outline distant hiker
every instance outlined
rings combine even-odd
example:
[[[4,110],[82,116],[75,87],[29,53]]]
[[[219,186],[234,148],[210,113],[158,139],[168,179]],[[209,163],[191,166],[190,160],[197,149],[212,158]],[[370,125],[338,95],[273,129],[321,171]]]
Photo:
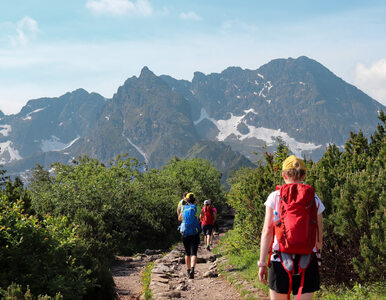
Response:
[[[187,204],[186,197],[187,193],[185,192],[184,191],[182,199],[179,202],[177,208],[177,216],[179,216],[181,212],[181,208]]]
[[[217,211],[216,208],[212,207],[211,202],[210,200],[205,200],[204,202],[204,206],[201,211],[200,216],[204,237],[204,243],[206,247],[207,250],[210,250],[212,239],[212,232],[217,215]]]
[[[269,279],[270,299],[290,299],[290,294],[298,295],[296,299],[308,300],[313,298],[313,293],[320,289],[320,282],[317,254],[322,248],[322,213],[325,208],[311,186],[302,183],[306,175],[306,169],[303,161],[292,154],[283,163],[282,174],[285,184],[269,195],[267,200],[264,204],[266,208],[264,224],[261,237],[260,259],[258,263],[259,271],[259,279],[266,284]],[[271,247],[271,252],[268,265],[269,269],[269,277],[267,268],[266,259]]]
[[[178,219],[182,222],[180,226],[180,231],[182,235],[182,240],[184,245],[185,251],[185,260],[187,268],[187,273],[189,278],[192,279],[194,278],[194,269],[196,265],[197,261],[197,252],[200,241],[200,237],[199,234],[201,230],[197,216],[197,208],[195,204],[195,198],[193,193],[188,193],[186,196],[187,205],[181,207],[181,212]]]

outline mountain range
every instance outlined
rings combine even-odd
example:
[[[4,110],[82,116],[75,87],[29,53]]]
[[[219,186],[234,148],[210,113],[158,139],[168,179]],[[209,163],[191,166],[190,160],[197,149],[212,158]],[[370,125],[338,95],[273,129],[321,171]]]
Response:
[[[386,107],[335,75],[315,60],[303,56],[298,58],[275,59],[255,70],[230,67],[219,73],[206,74],[195,72],[192,81],[178,80],[166,75],[157,76],[145,66],[138,77],[134,76],[126,80],[111,99],[79,89],[56,98],[42,98],[28,101],[18,114],[6,115],[0,111],[0,162],[10,174],[21,174],[38,163],[46,167],[56,161],[67,163],[82,153],[106,162],[117,155],[125,153],[147,163],[151,168],[164,166],[172,157],[202,157],[208,159],[226,175],[234,168],[252,165],[251,161],[256,160],[263,151],[275,151],[278,137],[285,142],[294,154],[310,156],[317,161],[330,143],[343,146],[351,131],[362,130],[367,137],[374,132],[378,122],[377,116],[380,110],[384,111]]]

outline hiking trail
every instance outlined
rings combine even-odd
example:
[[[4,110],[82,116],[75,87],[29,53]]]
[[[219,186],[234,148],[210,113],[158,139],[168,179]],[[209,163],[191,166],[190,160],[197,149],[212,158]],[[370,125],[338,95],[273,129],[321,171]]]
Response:
[[[194,279],[188,279],[184,258],[184,248],[182,242],[177,245],[173,250],[164,255],[159,250],[146,250],[144,254],[139,255],[135,257],[117,257],[112,270],[117,298],[121,300],[145,299],[142,289],[142,284],[141,279],[142,273],[147,264],[154,260],[154,266],[151,273],[151,282],[149,287],[152,292],[152,296],[154,300],[178,299],[203,300],[233,300],[244,299],[235,287],[236,284],[242,287],[243,293],[256,299],[268,299],[265,293],[254,287],[246,281],[241,279],[236,281],[232,284],[226,279],[224,275],[218,273],[218,265],[220,264],[229,272],[237,278],[238,276],[233,267],[227,263],[225,257],[221,257],[206,249],[202,241],[201,241],[198,252],[198,257]],[[216,246],[221,238],[229,228],[229,223],[220,227],[219,233],[214,235],[212,246]]]

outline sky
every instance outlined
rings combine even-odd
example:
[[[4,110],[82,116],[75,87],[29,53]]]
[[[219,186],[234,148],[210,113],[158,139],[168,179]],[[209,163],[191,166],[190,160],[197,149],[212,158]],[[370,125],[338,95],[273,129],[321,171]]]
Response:
[[[248,69],[256,69],[273,59],[306,56],[316,60],[347,82],[356,86],[379,102],[386,105],[386,1],[360,0],[273,0],[269,1],[253,0],[95,0],[2,0],[0,4],[0,110],[7,114],[16,114],[29,100],[44,97],[57,97],[82,87],[89,92],[96,92],[109,99],[125,81],[132,76],[138,76],[145,65],[157,75],[166,74],[178,79],[192,80],[195,70],[207,74],[220,72],[230,66],[238,66]]]

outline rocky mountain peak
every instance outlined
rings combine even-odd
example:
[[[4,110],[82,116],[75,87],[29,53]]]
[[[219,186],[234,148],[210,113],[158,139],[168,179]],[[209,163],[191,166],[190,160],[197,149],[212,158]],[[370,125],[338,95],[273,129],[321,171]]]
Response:
[[[146,66],[144,66],[141,71],[139,78],[140,79],[156,77],[156,75]]]
[[[82,88],[79,88],[69,93],[70,95],[75,97],[89,95],[89,92]]]

